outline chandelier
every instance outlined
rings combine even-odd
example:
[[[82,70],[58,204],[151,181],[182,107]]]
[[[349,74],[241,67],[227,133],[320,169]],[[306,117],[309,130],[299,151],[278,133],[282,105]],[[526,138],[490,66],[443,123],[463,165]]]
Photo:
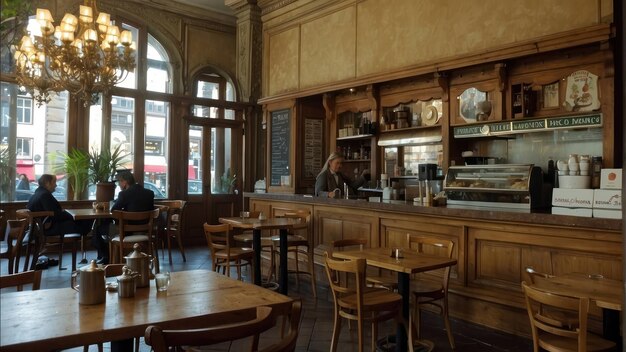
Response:
[[[66,12],[59,26],[54,27],[54,21],[48,9],[36,9],[36,20],[41,30],[41,36],[24,35],[19,46],[14,48],[14,57],[16,65],[16,77],[19,85],[31,94],[39,106],[51,100],[50,94],[67,90],[87,106],[97,101],[99,93],[107,94],[113,86],[122,81],[134,70],[136,45],[133,41],[132,33],[126,29],[122,31],[112,22],[108,13],[98,12],[95,0],[85,0],[84,5],[80,5],[79,18]]]

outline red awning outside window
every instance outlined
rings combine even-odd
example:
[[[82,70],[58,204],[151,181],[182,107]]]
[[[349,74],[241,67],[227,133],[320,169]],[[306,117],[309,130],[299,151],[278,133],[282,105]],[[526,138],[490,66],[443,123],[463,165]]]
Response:
[[[36,181],[35,178],[35,173],[34,162],[31,160],[17,159],[16,162],[16,176],[19,176],[21,174],[25,174],[29,179],[29,181]]]

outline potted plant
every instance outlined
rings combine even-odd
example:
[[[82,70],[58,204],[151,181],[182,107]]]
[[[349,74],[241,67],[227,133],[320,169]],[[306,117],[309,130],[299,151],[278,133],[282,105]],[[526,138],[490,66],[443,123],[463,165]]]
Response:
[[[121,166],[126,155],[123,154],[122,145],[118,144],[113,150],[98,150],[93,147],[89,155],[89,177],[92,183],[96,185],[96,202],[104,202],[113,200],[115,191],[115,187],[114,178],[117,171]]]
[[[73,200],[79,200],[87,185],[89,178],[89,165],[90,161],[89,154],[84,151],[77,149],[73,149],[68,153],[59,153],[63,159],[63,163],[59,165],[56,169],[57,172],[65,172],[68,186],[73,190]]]
[[[231,171],[229,167],[224,173],[221,177],[220,183],[221,193],[226,194],[231,194],[235,191],[234,190],[236,183],[236,176],[235,174],[231,174]]]

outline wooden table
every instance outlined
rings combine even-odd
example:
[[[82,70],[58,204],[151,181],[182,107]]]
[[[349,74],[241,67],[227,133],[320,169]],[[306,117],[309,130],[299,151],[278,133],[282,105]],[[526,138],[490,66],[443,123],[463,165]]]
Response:
[[[78,305],[78,293],[70,288],[52,289],[6,293],[0,296],[0,350],[5,352],[14,351],[47,351],[69,348],[102,342],[131,339],[143,335],[147,326],[154,324],[169,329],[193,328],[207,319],[219,319],[220,315],[260,306],[269,306],[287,310],[292,299],[283,295],[206,270],[172,272],[170,288],[165,292],[158,292],[152,283],[150,287],[137,289],[135,298],[118,298],[117,292],[107,292],[106,303],[97,305]]]
[[[288,230],[295,224],[299,223],[300,219],[290,218],[269,218],[265,220],[260,220],[256,218],[226,217],[219,219],[219,223],[228,224],[235,228],[248,229],[253,229],[253,247],[255,254],[254,279],[254,283],[258,285],[262,285],[261,274],[261,230],[273,230],[278,229],[280,238],[279,245],[281,253],[287,253],[287,242]],[[281,255],[279,262],[279,292],[286,295],[288,292],[288,259],[287,255]]]
[[[346,251],[337,251],[332,253],[334,257],[345,259],[366,259],[367,265],[394,271],[398,273],[398,293],[402,295],[402,311],[405,321],[409,321],[410,307],[410,274],[438,269],[454,265],[458,262],[454,259],[419,254],[413,249],[402,249],[403,258],[398,259],[391,257],[391,248],[367,248],[369,249]],[[406,351],[407,336],[403,327],[399,324],[397,328],[396,351]]]
[[[66,209],[68,213],[70,213],[75,221],[84,220],[93,220],[94,222],[92,225],[92,237],[97,235],[95,231],[96,227],[96,220],[106,219],[113,218],[113,214],[109,210],[103,211],[97,211],[92,208],[81,208],[77,209]],[[82,264],[87,263],[86,254],[84,247],[84,237],[86,236],[81,236],[81,246],[82,258],[80,262]]]
[[[599,307],[603,309],[603,333],[605,338],[614,341],[620,341],[619,328],[620,324],[619,311],[622,311],[622,301],[624,294],[624,284],[620,281],[603,278],[593,278],[589,274],[579,273],[568,273],[568,274],[551,277],[547,279],[537,278],[535,285],[541,289],[559,294],[587,297]]]

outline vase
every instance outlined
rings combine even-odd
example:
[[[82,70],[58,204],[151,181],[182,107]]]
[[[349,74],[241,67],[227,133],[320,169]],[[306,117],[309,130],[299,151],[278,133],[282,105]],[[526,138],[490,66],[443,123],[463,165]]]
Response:
[[[96,202],[106,202],[110,201],[114,199],[116,184],[113,182],[98,182],[96,185]]]

